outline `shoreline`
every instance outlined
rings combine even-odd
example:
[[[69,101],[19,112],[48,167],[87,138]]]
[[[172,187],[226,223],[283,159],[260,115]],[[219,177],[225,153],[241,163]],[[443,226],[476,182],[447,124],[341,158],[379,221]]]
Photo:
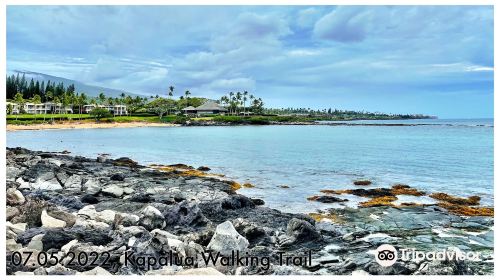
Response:
[[[59,122],[61,123],[48,124],[50,123],[44,124],[18,125],[6,124],[6,130],[9,131],[38,130],[46,130],[69,129],[92,129],[115,128],[123,128],[146,127],[167,127],[180,126],[176,124],[165,123],[143,122],[104,122],[100,123],[92,122]]]
[[[332,127],[339,126],[355,126],[378,127],[407,127],[430,126],[471,126],[459,124],[454,125],[448,124],[420,123],[352,123],[357,120],[353,120],[351,121],[317,122],[272,122],[265,124],[238,123],[205,121],[191,121],[181,124],[140,121],[128,122],[105,122],[65,121],[53,123],[19,125],[9,124],[6,125],[6,131],[46,130],[71,129],[93,129],[116,128],[154,127],[202,127],[213,126],[218,127],[222,126],[226,127],[231,126],[270,126],[274,125],[283,126],[328,126]],[[477,124],[479,125],[471,125],[478,127],[495,127],[492,125]]]
[[[7,265],[8,274],[146,274],[163,275],[204,273],[234,275],[270,274],[281,275],[311,274],[316,275],[459,274],[492,274],[494,217],[462,217],[440,206],[412,205],[393,207],[390,202],[375,200],[366,208],[331,209],[311,215],[285,213],[265,206],[265,201],[238,194],[237,190],[244,186],[207,172],[210,168],[202,166],[197,168],[183,164],[143,166],[129,158],[110,159],[102,155],[95,159],[52,152],[32,151],[22,148],[7,148],[7,253],[34,251],[33,258],[49,249],[62,259],[59,265],[37,266],[36,259],[30,260],[23,266]],[[232,250],[248,252],[250,256],[267,256],[272,260],[281,253],[298,257],[308,251],[312,260],[305,265],[281,265],[273,261],[267,269],[258,264],[243,266],[226,266],[219,264],[209,267],[188,265],[143,267],[123,264],[119,259],[128,253],[134,253],[140,258],[145,250],[161,256],[165,251],[196,258],[210,250],[226,254]],[[479,253],[480,262],[469,262],[462,260],[416,262],[401,259],[392,267],[380,267],[370,252],[382,244],[393,244],[397,249],[414,248],[422,251],[447,250],[450,246]],[[68,253],[96,251],[100,254],[110,252],[113,266],[68,265]],[[362,191],[359,195],[375,196],[402,193],[418,195],[418,191],[405,186],[391,189],[379,189],[375,193]],[[462,199],[444,195],[441,199],[475,205],[477,198]],[[334,198],[338,191],[324,190],[323,197]],[[357,188],[356,193],[367,188]]]

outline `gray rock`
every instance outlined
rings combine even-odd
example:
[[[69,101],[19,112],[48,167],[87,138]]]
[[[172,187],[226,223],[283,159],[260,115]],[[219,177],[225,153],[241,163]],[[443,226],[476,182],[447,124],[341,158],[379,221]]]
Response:
[[[159,210],[152,206],[148,206],[142,210],[141,213],[140,217],[139,224],[149,230],[153,230],[159,228],[164,228],[166,224],[165,219],[165,218]]]
[[[43,251],[43,244],[42,239],[44,235],[45,234],[40,234],[35,236],[34,236],[28,244],[27,247],[29,249],[40,251]]]
[[[124,193],[123,188],[117,185],[109,185],[101,191],[103,194],[108,195],[114,197],[121,197]]]
[[[11,206],[24,204],[26,200],[22,193],[18,190],[13,188],[9,188],[8,190],[7,188],[6,194],[7,204]]]
[[[6,242],[6,250],[9,251],[17,251],[21,249],[22,247],[22,245],[17,243],[15,239],[7,239]]]
[[[48,275],[75,275],[76,273],[76,271],[72,269],[67,268],[62,265],[58,263],[58,264],[55,265],[45,269]]]
[[[98,194],[101,190],[101,189],[100,185],[98,181],[94,179],[88,179],[83,185],[83,189],[87,194],[94,195]]]
[[[107,156],[105,155],[99,155],[97,158],[97,162],[101,163],[105,163],[107,160]]]
[[[321,239],[321,236],[314,226],[308,222],[304,220],[294,218],[289,221],[287,226],[286,233],[293,238],[294,243],[299,243],[313,241]]]
[[[247,239],[240,235],[236,230],[233,225],[230,221],[227,221],[218,225],[215,231],[215,233],[207,247],[209,249],[219,252],[224,255],[230,255],[234,251],[240,251],[240,253],[244,251],[248,248],[249,243]]]
[[[48,228],[62,228],[66,226],[66,222],[65,221],[54,218],[49,215],[48,214],[46,210],[44,209],[42,212],[41,216],[42,226]]]
[[[71,189],[76,191],[80,191],[82,187],[82,180],[80,176],[78,175],[73,175],[67,179],[64,183],[64,187],[67,189]]]
[[[7,206],[6,211],[6,220],[9,221],[14,217],[19,215],[20,213],[19,209],[17,207],[13,207]]]
[[[123,181],[125,180],[125,176],[123,174],[119,173],[117,174],[113,174],[110,178],[110,180],[115,181]]]
[[[55,177],[51,177],[53,178],[48,180],[39,179],[34,183],[31,184],[31,186],[35,189],[50,191],[57,191],[62,190],[62,186],[61,186],[58,181]]]

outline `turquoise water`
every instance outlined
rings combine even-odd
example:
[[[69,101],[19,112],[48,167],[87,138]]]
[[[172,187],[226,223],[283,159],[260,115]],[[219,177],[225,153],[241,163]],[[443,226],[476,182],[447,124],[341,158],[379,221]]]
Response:
[[[291,212],[307,212],[331,206],[305,200],[308,196],[316,194],[322,189],[338,189],[353,188],[352,181],[358,179],[368,179],[373,181],[375,186],[387,187],[395,183],[403,183],[430,192],[445,192],[461,196],[480,195],[484,205],[493,205],[493,120],[420,120],[416,121],[389,121],[393,123],[431,123],[436,125],[422,126],[246,126],[226,127],[173,127],[21,131],[7,132],[7,147],[20,146],[35,150],[54,151],[70,150],[72,154],[94,157],[101,153],[109,153],[113,157],[128,156],[144,164],[155,163],[163,164],[184,163],[195,166],[209,166],[214,173],[222,173],[242,183],[247,182],[254,184],[256,188],[240,190],[246,195],[263,198],[269,206]],[[288,189],[277,187],[286,184]]]

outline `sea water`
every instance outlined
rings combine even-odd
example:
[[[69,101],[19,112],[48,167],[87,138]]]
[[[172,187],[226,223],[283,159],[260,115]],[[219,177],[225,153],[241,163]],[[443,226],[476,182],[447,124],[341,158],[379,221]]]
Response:
[[[308,201],[306,197],[318,194],[321,189],[346,189],[354,187],[352,182],[361,178],[373,181],[373,187],[388,187],[397,183],[406,184],[430,193],[441,192],[462,196],[480,195],[482,205],[493,205],[493,119],[472,120],[355,121],[356,124],[419,124],[415,126],[337,126],[333,125],[299,126],[293,125],[271,126],[169,127],[15,131],[7,133],[7,146],[47,151],[69,151],[74,155],[81,155],[95,158],[99,154],[110,154],[113,158],[127,156],[143,164],[165,164],[184,163],[197,167],[202,165],[210,167],[212,173],[221,173],[241,183],[252,183],[256,188],[245,188],[238,191],[248,196],[264,199],[268,206],[290,212],[308,212],[336,206]]]

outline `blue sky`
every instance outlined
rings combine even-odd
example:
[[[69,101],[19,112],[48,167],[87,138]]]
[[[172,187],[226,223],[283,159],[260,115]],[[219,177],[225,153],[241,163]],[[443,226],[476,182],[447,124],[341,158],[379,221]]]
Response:
[[[442,118],[459,117],[493,117],[493,7],[483,6],[206,6],[202,7],[188,6],[8,6],[7,11],[7,70],[28,70],[78,80],[86,83],[146,94],[165,94],[169,85],[175,85],[177,96],[188,88],[196,96],[216,98],[230,91],[247,91],[263,98],[267,107],[289,107],[332,108],[401,113],[422,113],[436,115]]]

